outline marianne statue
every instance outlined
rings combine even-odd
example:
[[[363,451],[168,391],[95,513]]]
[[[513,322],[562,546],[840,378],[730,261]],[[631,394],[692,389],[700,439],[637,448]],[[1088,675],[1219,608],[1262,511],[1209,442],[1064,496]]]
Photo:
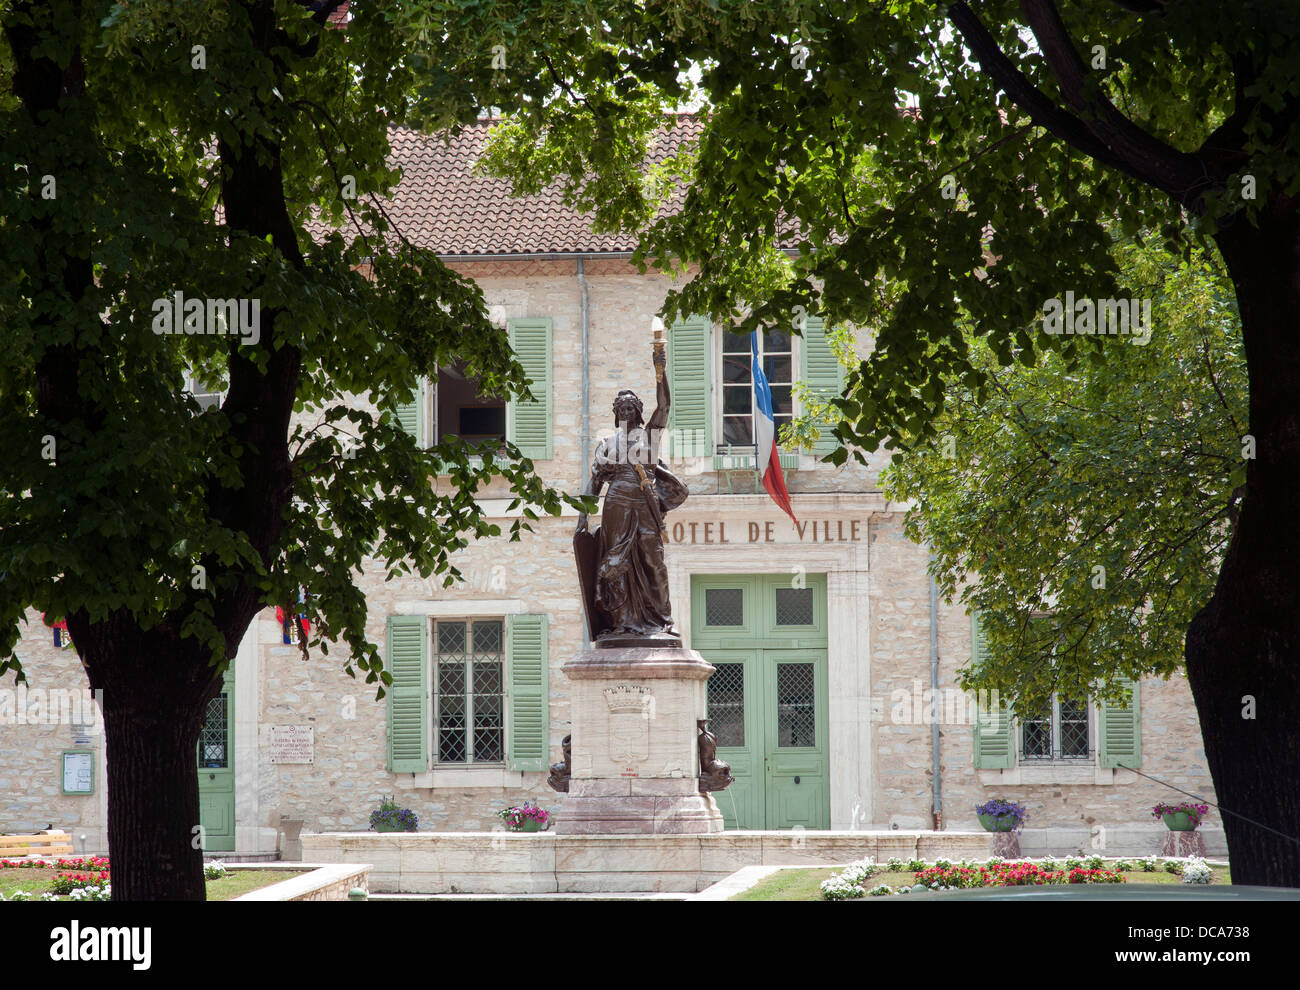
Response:
[[[581,515],[574,538],[575,552],[591,636],[597,646],[648,645],[681,646],[680,635],[672,619],[664,547],[667,537],[663,519],[667,512],[681,505],[687,497],[687,487],[659,462],[659,449],[669,414],[670,396],[665,373],[666,359],[663,340],[655,339],[653,355],[658,403],[648,422],[643,420],[643,402],[630,390],[619,391],[612,406],[617,430],[597,443],[584,495],[598,495],[606,488],[600,528],[589,533],[587,515]]]

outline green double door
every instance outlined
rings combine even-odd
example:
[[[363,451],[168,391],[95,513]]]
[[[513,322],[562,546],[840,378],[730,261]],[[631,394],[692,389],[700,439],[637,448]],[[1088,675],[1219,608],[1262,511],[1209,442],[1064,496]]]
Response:
[[[200,734],[197,750],[200,810],[200,824],[203,829],[203,850],[208,851],[234,851],[236,847],[235,820],[235,786],[233,761],[233,715],[234,679],[233,672],[228,672],[223,683],[222,692],[209,702]]]
[[[731,765],[734,784],[715,796],[728,829],[829,828],[828,696],[825,575],[803,575],[796,579],[778,575],[696,576],[692,582],[692,646],[717,668],[708,683],[709,728],[718,737],[719,757]]]

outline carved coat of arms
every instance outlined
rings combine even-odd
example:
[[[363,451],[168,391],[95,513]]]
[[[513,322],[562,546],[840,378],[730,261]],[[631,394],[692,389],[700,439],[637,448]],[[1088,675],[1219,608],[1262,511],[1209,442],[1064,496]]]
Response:
[[[649,739],[650,725],[654,715],[654,702],[653,689],[643,685],[620,684],[603,690],[610,714],[609,727],[609,755],[614,762],[625,765],[643,761],[649,758]]]

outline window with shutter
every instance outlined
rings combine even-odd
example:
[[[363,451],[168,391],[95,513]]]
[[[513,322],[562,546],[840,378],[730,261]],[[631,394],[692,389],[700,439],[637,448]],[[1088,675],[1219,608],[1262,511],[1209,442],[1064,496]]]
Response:
[[[709,322],[705,318],[693,316],[670,326],[668,335],[667,372],[671,395],[669,418],[669,439],[665,455],[674,458],[712,455],[711,362],[712,347]]]
[[[426,421],[427,388],[422,380],[410,403],[398,403],[395,408],[396,421],[399,427],[414,437],[418,447],[427,446],[425,427]]]
[[[510,769],[528,771],[546,770],[549,751],[549,717],[547,617],[542,614],[521,614],[508,617],[507,625],[508,705],[509,714],[507,763]]]
[[[459,361],[439,368],[438,382],[433,386],[433,443],[439,443],[452,436],[458,437],[477,448],[498,450],[506,439],[507,425],[507,403],[504,398],[483,392],[480,378],[469,373],[464,362]]]
[[[531,399],[513,399],[507,406],[506,438],[518,447],[525,456],[535,460],[550,460],[553,456],[553,426],[552,340],[553,322],[549,317],[511,319],[508,324],[510,345],[528,380]]]
[[[976,769],[1010,769],[1014,767],[1016,755],[1012,724],[1014,716],[1009,705],[999,696],[996,704],[991,704],[992,692],[987,695],[980,694],[990,702],[977,708],[974,729],[974,764]],[[988,659],[988,645],[980,615],[977,611],[971,615],[972,667],[984,666]]]
[[[388,714],[389,769],[395,772],[419,773],[428,770],[428,751],[427,682],[426,667],[428,620],[422,616],[390,616],[387,625],[387,668],[393,681],[387,692]]]
[[[801,351],[801,379],[812,394],[824,401],[839,396],[843,388],[843,368],[830,347],[823,318],[809,316],[803,331]],[[820,423],[821,435],[814,445],[813,452],[819,456],[825,456],[836,449],[837,444],[829,432],[832,424]]]
[[[1128,704],[1100,702],[1098,706],[1099,766],[1103,768],[1137,768],[1141,766],[1141,732],[1140,683],[1125,678],[1120,681],[1130,692]]]

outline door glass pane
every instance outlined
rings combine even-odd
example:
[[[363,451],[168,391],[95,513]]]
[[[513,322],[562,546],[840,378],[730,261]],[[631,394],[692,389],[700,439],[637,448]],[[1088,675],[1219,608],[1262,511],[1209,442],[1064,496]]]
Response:
[[[814,590],[810,588],[777,588],[775,594],[776,625],[780,626],[791,625],[812,625],[814,620]]]
[[[816,745],[814,664],[810,663],[778,663],[777,668],[777,746],[782,747],[810,747]]]
[[[740,626],[744,624],[743,607],[743,589],[729,589],[707,588],[705,592],[705,624],[711,626]]]
[[[709,728],[715,736],[719,747],[744,746],[744,663],[715,663],[715,671],[708,681],[708,705]]]
[[[209,701],[200,734],[198,750],[198,762],[200,767],[210,769],[223,769],[228,767],[228,744],[227,695],[223,693]]]

